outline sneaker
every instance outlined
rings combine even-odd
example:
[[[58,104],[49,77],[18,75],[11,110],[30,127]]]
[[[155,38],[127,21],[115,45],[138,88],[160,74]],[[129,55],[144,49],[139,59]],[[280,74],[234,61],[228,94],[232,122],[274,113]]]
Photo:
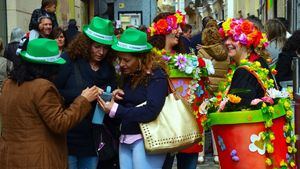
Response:
[[[199,156],[198,158],[198,162],[199,164],[203,164],[205,161],[203,156]]]
[[[219,159],[217,155],[213,157],[215,158],[213,159],[216,164],[220,163],[219,162]],[[198,160],[199,160],[199,159],[198,158]]]

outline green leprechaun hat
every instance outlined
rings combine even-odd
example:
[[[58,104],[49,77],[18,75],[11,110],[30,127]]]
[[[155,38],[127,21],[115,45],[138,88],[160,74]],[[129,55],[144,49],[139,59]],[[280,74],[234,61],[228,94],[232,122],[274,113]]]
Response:
[[[146,33],[141,31],[134,28],[129,28],[124,31],[125,32],[121,35],[120,39],[115,42],[112,46],[112,48],[116,51],[123,52],[138,53],[147,52],[151,50],[152,49],[152,45],[151,44],[147,42],[147,35]]]
[[[23,59],[27,61],[32,63],[47,64],[64,64],[66,61],[62,58],[60,56],[59,49],[56,41],[54,40],[49,39],[45,38],[40,38],[36,39],[29,41],[26,51],[22,51],[20,54],[22,58]]]
[[[114,30],[112,22],[109,20],[101,18],[96,16],[92,19],[90,24],[88,25],[84,25],[83,27],[83,31],[88,37],[97,42],[106,45],[112,45],[114,38]]]

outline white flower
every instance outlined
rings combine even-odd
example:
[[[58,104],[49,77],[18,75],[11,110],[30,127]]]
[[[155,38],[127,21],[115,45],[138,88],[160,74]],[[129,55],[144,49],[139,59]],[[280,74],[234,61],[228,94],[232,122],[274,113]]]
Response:
[[[267,90],[267,95],[272,98],[274,99],[275,98],[285,98],[289,97],[289,93],[285,90],[280,91],[274,88],[271,88]]]
[[[254,134],[253,133],[250,137],[251,144],[249,146],[249,150],[252,152],[259,151],[257,152],[261,155],[264,155],[265,153],[265,144],[260,134],[258,135]]]
[[[206,98],[199,107],[199,110],[200,114],[207,114],[207,106],[209,103],[209,102]]]
[[[191,66],[186,66],[185,69],[185,73],[187,74],[191,74],[192,73],[194,68]]]
[[[208,71],[208,74],[211,75],[215,73],[215,71],[212,63],[211,60],[203,58],[203,59],[205,62],[206,67]]]

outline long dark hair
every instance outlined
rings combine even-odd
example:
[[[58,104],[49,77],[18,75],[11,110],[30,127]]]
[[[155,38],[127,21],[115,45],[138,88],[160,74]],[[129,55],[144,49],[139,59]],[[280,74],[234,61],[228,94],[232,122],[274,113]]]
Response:
[[[50,81],[53,81],[54,76],[57,74],[59,67],[59,65],[53,64],[37,64],[24,61],[22,59],[21,64],[16,65],[10,73],[9,72],[8,78],[13,80],[15,81],[20,85],[25,82],[28,81],[34,80],[40,78],[46,79]]]

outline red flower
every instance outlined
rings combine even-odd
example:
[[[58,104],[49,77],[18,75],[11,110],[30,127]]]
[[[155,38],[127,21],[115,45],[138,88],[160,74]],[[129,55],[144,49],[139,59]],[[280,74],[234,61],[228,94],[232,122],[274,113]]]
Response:
[[[198,58],[198,63],[200,67],[205,67],[205,63],[203,59],[202,58]]]
[[[248,34],[252,32],[253,30],[253,24],[247,20],[243,21],[245,22],[242,22],[241,26],[241,30],[246,34]]]
[[[167,34],[168,23],[167,22],[165,19],[160,19],[155,25],[156,31],[157,29],[157,34]]]

